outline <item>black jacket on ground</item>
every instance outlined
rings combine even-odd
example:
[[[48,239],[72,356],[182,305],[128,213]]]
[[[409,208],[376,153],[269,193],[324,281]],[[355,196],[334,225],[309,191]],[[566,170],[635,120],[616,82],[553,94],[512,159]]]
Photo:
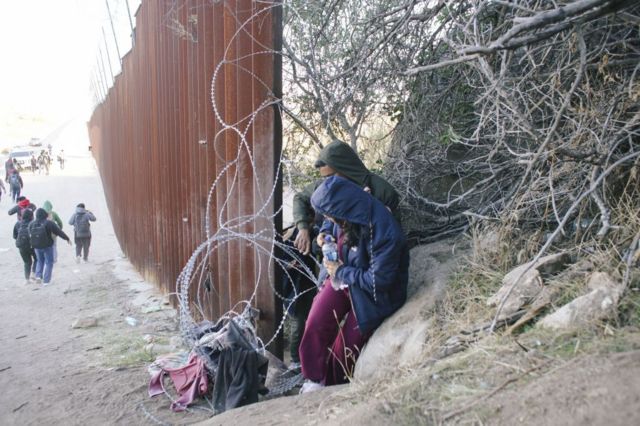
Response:
[[[223,412],[230,409],[247,405],[258,401],[258,394],[268,394],[268,389],[264,386],[268,368],[268,359],[256,351],[243,336],[238,326],[231,319],[228,323],[227,339],[232,343],[220,352],[218,360],[218,366],[214,380],[213,401],[216,414]]]
[[[214,382],[213,401],[216,414],[235,408],[258,402],[258,393],[265,394],[269,391],[264,386],[268,368],[268,360],[263,356],[252,349],[237,347],[224,349],[221,353],[218,362],[218,368]]]

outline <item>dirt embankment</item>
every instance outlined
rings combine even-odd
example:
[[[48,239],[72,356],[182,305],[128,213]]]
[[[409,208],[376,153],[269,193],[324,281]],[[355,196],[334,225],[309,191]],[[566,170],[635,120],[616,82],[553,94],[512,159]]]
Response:
[[[310,394],[282,398],[226,412],[203,423],[208,426],[233,424],[242,425],[366,425],[421,424],[562,425],[605,425],[610,426],[638,424],[640,417],[640,350],[622,353],[578,358],[559,367],[511,382],[496,392],[489,390],[473,397],[451,409],[450,413],[461,412],[442,423],[442,417],[433,417],[432,421],[422,416],[407,416],[395,408],[386,395],[376,395],[375,389],[371,389],[364,385],[354,385],[329,388]],[[414,404],[416,409],[428,409],[429,400],[418,404],[409,394],[405,395],[398,394],[395,398],[406,406]]]

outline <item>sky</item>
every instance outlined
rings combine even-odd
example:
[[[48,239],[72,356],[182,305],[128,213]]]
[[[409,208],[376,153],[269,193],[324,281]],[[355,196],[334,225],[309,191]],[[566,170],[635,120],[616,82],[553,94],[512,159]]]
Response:
[[[5,0],[0,1],[0,148],[33,137],[46,137],[46,133],[72,118],[88,120],[95,103],[91,83],[95,78],[99,60],[98,48],[102,49],[103,61],[107,67],[106,51],[110,52],[114,73],[119,73],[119,63],[116,59],[115,44],[106,5],[108,1],[114,21],[122,55],[130,49],[130,27],[125,0]],[[139,1],[129,0],[132,15],[138,7]]]

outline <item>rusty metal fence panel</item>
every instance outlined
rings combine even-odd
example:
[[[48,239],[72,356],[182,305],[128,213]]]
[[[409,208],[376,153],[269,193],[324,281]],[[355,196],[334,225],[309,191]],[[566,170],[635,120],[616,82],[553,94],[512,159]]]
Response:
[[[277,4],[250,0],[191,0],[183,2],[165,1],[144,1],[136,14],[135,46],[123,59],[121,72],[103,103],[96,107],[89,123],[91,145],[102,179],[116,235],[124,252],[145,278],[156,283],[167,292],[176,292],[176,279],[196,248],[205,241],[206,210],[209,199],[210,236],[226,227],[240,235],[273,234],[280,189],[276,179],[277,160],[280,154],[279,122],[273,108],[274,56],[271,50],[279,29]],[[215,319],[235,307],[237,302],[255,297],[252,304],[260,310],[260,336],[269,339],[278,325],[280,314],[274,294],[275,281],[269,242],[250,238],[227,238],[215,242],[189,288],[189,298],[204,307],[203,316]]]

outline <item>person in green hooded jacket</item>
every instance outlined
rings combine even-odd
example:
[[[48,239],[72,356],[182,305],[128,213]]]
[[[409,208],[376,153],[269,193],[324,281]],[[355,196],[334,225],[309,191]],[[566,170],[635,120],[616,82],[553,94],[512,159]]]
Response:
[[[318,159],[315,163],[315,167],[319,170],[322,179],[306,186],[303,191],[295,194],[293,201],[293,218],[298,231],[294,245],[303,255],[308,255],[311,251],[312,238],[311,230],[315,215],[310,202],[311,196],[325,178],[335,175],[348,179],[361,187],[383,203],[392,213],[399,222],[399,215],[397,209],[399,202],[399,196],[396,190],[382,177],[369,171],[357,154],[348,144],[336,139],[324,147],[319,154]]]
[[[46,211],[48,215],[48,219],[56,223],[62,231],[63,226],[63,222],[57,213],[53,209],[52,203],[48,200],[43,203],[42,208]],[[53,241],[54,239],[53,248],[53,263],[57,263],[57,243],[56,245],[57,236],[53,234]]]

